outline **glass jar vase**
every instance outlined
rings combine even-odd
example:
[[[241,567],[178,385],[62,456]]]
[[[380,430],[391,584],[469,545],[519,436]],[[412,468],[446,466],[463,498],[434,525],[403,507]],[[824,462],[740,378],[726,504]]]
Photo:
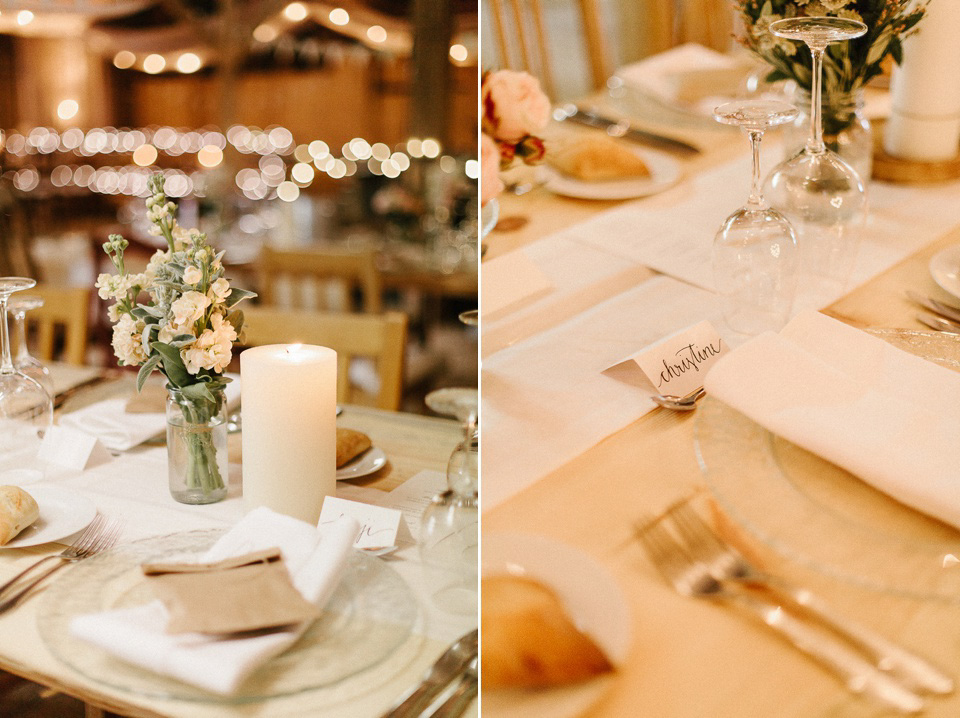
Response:
[[[207,391],[214,399],[190,396],[183,390],[168,387],[166,407],[169,488],[172,496],[178,502],[188,504],[206,504],[220,501],[227,496],[228,464],[227,441],[227,412],[223,389],[217,388]]]
[[[857,172],[864,184],[869,181],[872,169],[873,141],[872,126],[864,114],[864,94],[862,89],[851,92],[829,91],[825,89],[822,98],[823,139],[827,148],[836,153]],[[786,126],[784,133],[784,144],[785,158],[793,157],[803,149],[809,137],[811,100],[809,92],[798,88],[792,101],[800,113],[793,123]]]

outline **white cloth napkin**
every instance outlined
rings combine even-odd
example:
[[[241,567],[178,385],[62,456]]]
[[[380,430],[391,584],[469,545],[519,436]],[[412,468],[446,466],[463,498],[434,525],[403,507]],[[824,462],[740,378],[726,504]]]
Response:
[[[960,493],[956,490],[960,454],[957,437],[960,432],[960,375],[895,348],[880,339],[812,311],[797,316],[778,334],[768,333],[757,337],[722,358],[712,369],[705,380],[706,391],[778,435],[842,467],[900,502],[960,528]]]
[[[71,622],[70,631],[74,636],[97,646],[122,659],[146,669],[161,673],[218,694],[229,695],[259,666],[294,643],[308,626],[301,626],[254,637],[228,638],[193,633],[174,635],[166,634],[167,613],[159,600],[145,605],[77,617]],[[309,524],[260,507],[250,512],[197,560],[210,562],[278,546],[281,550],[295,586],[305,598],[322,608],[338,585],[360,527],[353,518],[343,517],[319,530]]]
[[[80,430],[97,437],[104,446],[115,451],[125,451],[134,447],[165,430],[166,424],[165,412],[130,413],[126,411],[128,396],[104,400],[64,415],[59,420],[59,424]],[[225,386],[225,396],[228,407],[236,404],[240,397],[240,384],[238,375],[228,375],[234,380]]]

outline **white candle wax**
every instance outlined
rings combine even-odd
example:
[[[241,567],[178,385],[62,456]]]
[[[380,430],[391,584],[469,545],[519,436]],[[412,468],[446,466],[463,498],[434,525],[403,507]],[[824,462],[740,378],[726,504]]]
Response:
[[[247,511],[261,505],[316,525],[324,498],[336,493],[336,407],[337,355],[333,349],[307,345],[269,345],[248,349],[241,353],[242,453],[243,500]]]
[[[903,42],[903,65],[894,69],[891,86],[893,110],[885,130],[884,148],[891,156],[920,161],[940,161],[955,158],[960,140],[960,8],[958,0],[937,0],[930,4],[914,35]]]

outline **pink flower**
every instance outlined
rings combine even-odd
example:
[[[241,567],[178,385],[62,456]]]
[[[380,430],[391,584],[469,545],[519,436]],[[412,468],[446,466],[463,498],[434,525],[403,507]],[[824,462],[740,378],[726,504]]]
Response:
[[[484,119],[489,126],[494,139],[512,142],[517,142],[527,135],[535,133],[545,127],[550,117],[551,108],[549,98],[542,92],[538,79],[526,73],[506,70],[501,70],[487,75],[482,86],[482,100],[484,112]]]
[[[499,176],[500,164],[500,153],[497,145],[487,134],[481,134],[481,203],[484,205],[491,200],[496,198],[504,189],[504,185]]]

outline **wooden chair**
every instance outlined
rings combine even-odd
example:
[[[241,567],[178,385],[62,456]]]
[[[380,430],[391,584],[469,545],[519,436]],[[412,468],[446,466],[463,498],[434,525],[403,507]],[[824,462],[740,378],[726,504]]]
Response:
[[[41,296],[44,301],[43,306],[26,314],[27,327],[36,333],[37,338],[35,352],[38,359],[48,361],[54,358],[57,333],[63,333],[63,347],[62,360],[70,364],[81,365],[85,363],[88,335],[88,319],[90,290],[82,287],[67,287],[39,284],[26,293]]]
[[[380,313],[382,309],[382,283],[373,252],[347,253],[313,250],[281,250],[265,246],[257,262],[261,280],[260,293],[262,303],[266,305],[278,305],[277,283],[281,277],[287,278],[295,284],[302,294],[306,284],[309,280],[326,281],[338,281],[343,292],[340,310],[349,311],[351,304],[350,292],[358,287],[363,293],[363,311],[370,313]],[[304,307],[302,295],[300,302],[294,301],[294,305],[303,308],[315,308]]]
[[[654,54],[688,42],[695,42],[721,52],[727,52],[733,43],[734,23],[735,12],[729,0],[649,0],[645,19],[647,42],[646,54]]]
[[[488,0],[494,25],[496,41],[502,65],[507,68],[527,71],[539,78],[545,91],[550,97],[554,97],[556,89],[553,81],[542,7],[543,0]],[[601,21],[600,0],[570,0],[578,6],[593,89],[602,88],[611,74],[610,56]],[[509,16],[506,6],[509,2]]]
[[[403,360],[407,329],[407,315],[392,311],[381,315],[353,314],[277,309],[259,306],[243,308],[245,318],[242,344],[249,346],[299,342],[330,347],[338,352],[338,400],[349,403],[364,403],[364,397],[353,392],[349,377],[350,361],[359,358],[372,358],[376,364],[379,381],[379,390],[374,404],[381,409],[396,410],[400,407],[403,381]]]

